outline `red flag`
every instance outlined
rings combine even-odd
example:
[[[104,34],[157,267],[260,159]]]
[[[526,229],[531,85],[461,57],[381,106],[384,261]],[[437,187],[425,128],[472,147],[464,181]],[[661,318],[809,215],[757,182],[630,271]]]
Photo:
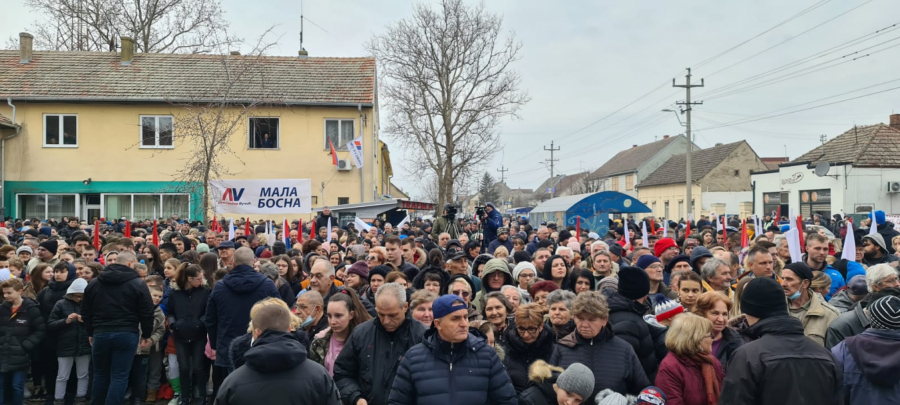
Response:
[[[651,217],[650,219],[651,223],[650,232],[652,235],[656,235],[655,223],[653,218]]]
[[[130,221],[127,221],[126,219],[125,223],[124,236],[127,237],[131,237],[131,226]]]
[[[0,228],[5,228],[6,226],[5,220],[1,221],[0,222]]]
[[[331,151],[333,163],[333,165],[337,166],[338,164],[338,162],[335,149],[331,140],[332,139],[329,139],[329,143]]]
[[[775,225],[778,226],[780,221],[780,213],[781,211],[780,204],[777,209],[777,212],[775,220]]]
[[[315,221],[313,221],[312,224],[310,232],[310,240],[315,240],[316,234],[316,229]],[[299,235],[299,230],[298,233]]]
[[[805,252],[804,229],[804,227],[802,219],[802,214],[797,216],[797,226],[800,246],[801,252]]]
[[[247,236],[251,235],[250,221],[248,217],[245,221],[245,236]]]
[[[282,238],[285,243],[286,247],[290,243],[289,238],[289,233],[290,229],[289,224],[286,218],[285,218],[283,222]]]
[[[727,241],[727,230],[726,228],[727,224],[725,219],[726,217],[727,216],[723,215],[721,220],[722,222],[723,242]]]
[[[690,235],[691,231],[690,224],[690,219],[689,217],[686,221],[686,228],[685,237],[691,236]]]
[[[746,219],[742,219],[742,232],[741,245],[742,249],[748,247],[749,245],[749,236],[747,232],[747,228]]]
[[[218,229],[217,224],[218,224],[215,214],[211,224],[210,225],[211,230],[214,232],[218,232]]]
[[[99,224],[99,220],[95,220],[94,232],[93,237],[93,244],[96,250],[99,252],[101,251],[100,234]]]
[[[157,224],[157,219],[154,219],[153,223],[152,238],[152,242],[155,246],[159,247],[159,238]]]
[[[576,217],[576,237],[579,241],[580,244],[581,232],[580,221],[580,217]]]
[[[298,243],[299,244],[303,242],[302,233],[302,219],[298,219]]]

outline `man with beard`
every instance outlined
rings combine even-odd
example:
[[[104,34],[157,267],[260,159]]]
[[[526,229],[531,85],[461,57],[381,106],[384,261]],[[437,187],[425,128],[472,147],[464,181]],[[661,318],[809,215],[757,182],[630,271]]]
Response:
[[[863,255],[862,264],[868,267],[883,263],[889,264],[896,269],[898,258],[892,254],[890,254],[883,238],[881,234],[876,233],[874,234],[869,234],[862,237]]]
[[[829,300],[836,291],[846,285],[846,280],[842,274],[826,262],[826,258],[828,255],[829,247],[828,238],[817,233],[810,233],[806,239],[806,249],[807,253],[803,256],[803,262],[813,271],[821,271],[830,277],[832,281],[830,290],[825,299]]]

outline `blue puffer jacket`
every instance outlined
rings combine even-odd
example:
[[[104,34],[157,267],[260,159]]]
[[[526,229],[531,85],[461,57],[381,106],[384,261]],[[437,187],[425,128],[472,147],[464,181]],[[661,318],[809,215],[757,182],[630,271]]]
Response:
[[[487,206],[493,207],[493,211],[489,213],[483,223],[484,243],[488,245],[496,239],[498,230],[503,226],[503,217],[492,203],[488,203]]]
[[[900,331],[868,329],[860,335],[849,337],[830,350],[843,372],[844,401],[848,404],[895,404],[900,403],[900,381],[896,378],[900,370]]]
[[[246,334],[246,329],[250,319],[250,311],[253,305],[260,300],[269,297],[281,298],[274,283],[262,274],[257,272],[250,265],[238,265],[215,286],[210,295],[203,320],[206,327],[210,345],[217,353],[215,366],[226,367],[232,363],[228,352],[232,341],[239,336]]]
[[[405,405],[412,404],[462,404],[469,405],[492,404],[517,404],[516,394],[509,377],[495,350],[487,345],[484,339],[469,334],[466,342],[451,344],[441,339],[434,328],[426,333],[423,342],[411,348],[400,364],[390,395],[389,404]]]

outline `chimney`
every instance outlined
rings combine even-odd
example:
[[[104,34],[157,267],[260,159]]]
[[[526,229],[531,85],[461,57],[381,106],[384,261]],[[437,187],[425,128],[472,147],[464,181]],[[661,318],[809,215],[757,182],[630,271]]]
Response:
[[[896,129],[900,129],[900,114],[891,114],[889,122],[891,127]]]
[[[637,148],[639,146],[635,144],[634,146],[633,144],[633,148]]]
[[[668,139],[669,137],[669,135],[665,135],[664,134],[663,139]]]
[[[724,144],[722,143],[717,143],[716,142],[715,147],[721,146]]]
[[[20,40],[20,63],[27,64],[31,62],[33,58],[33,35],[26,32],[22,32],[19,34]]]
[[[121,65],[129,65],[132,63],[134,56],[134,44],[132,38],[125,36],[121,36]]]
[[[242,54],[238,51],[232,51],[231,50],[230,55],[235,56],[239,56]]]

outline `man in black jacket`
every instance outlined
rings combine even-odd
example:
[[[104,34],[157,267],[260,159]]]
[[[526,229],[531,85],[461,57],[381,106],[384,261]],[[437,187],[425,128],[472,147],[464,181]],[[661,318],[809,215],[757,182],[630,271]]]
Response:
[[[756,277],[747,284],[741,296],[741,310],[746,316],[749,327],[744,333],[753,340],[737,349],[728,367],[722,386],[721,404],[815,404],[819,405],[840,404],[842,400],[842,372],[829,351],[804,335],[803,324],[788,314],[783,288],[773,279],[766,277]]]
[[[327,228],[329,224],[329,218],[331,220],[330,225],[333,227],[339,224],[336,217],[333,217],[331,214],[330,208],[326,206],[322,210],[319,214],[315,219],[315,229],[317,234],[320,229],[324,227]],[[327,231],[329,233],[333,230],[329,228]]]
[[[377,317],[356,327],[345,344],[334,365],[334,379],[340,390],[342,400],[345,405],[387,404],[390,391],[400,363],[408,349],[422,341],[425,331],[424,327],[421,323],[406,317],[408,306],[405,289],[397,283],[387,283],[378,288],[375,297]]]
[[[325,368],[316,362],[307,359],[307,350],[290,331],[291,314],[286,308],[276,305],[262,306],[252,319],[254,343],[244,356],[245,363],[226,378],[219,389],[215,401],[218,405],[259,403],[260,404],[307,404],[340,405],[340,397],[337,387]]]
[[[615,335],[629,343],[633,348],[640,361],[646,375],[650,381],[654,381],[660,361],[667,353],[664,343],[665,334],[655,328],[651,329],[642,317],[649,311],[647,301],[650,285],[649,275],[640,268],[627,266],[619,270],[618,292],[611,291],[606,294],[609,306],[609,322]]]
[[[106,267],[99,277],[91,281],[85,290],[82,307],[82,315],[83,323],[92,345],[93,365],[94,373],[92,395],[93,403],[123,403],[131,366],[140,341],[140,346],[145,347],[151,344],[150,337],[153,331],[155,308],[152,301],[148,287],[133,268],[136,263],[136,256],[130,252],[120,252],[116,259],[116,263]]]

